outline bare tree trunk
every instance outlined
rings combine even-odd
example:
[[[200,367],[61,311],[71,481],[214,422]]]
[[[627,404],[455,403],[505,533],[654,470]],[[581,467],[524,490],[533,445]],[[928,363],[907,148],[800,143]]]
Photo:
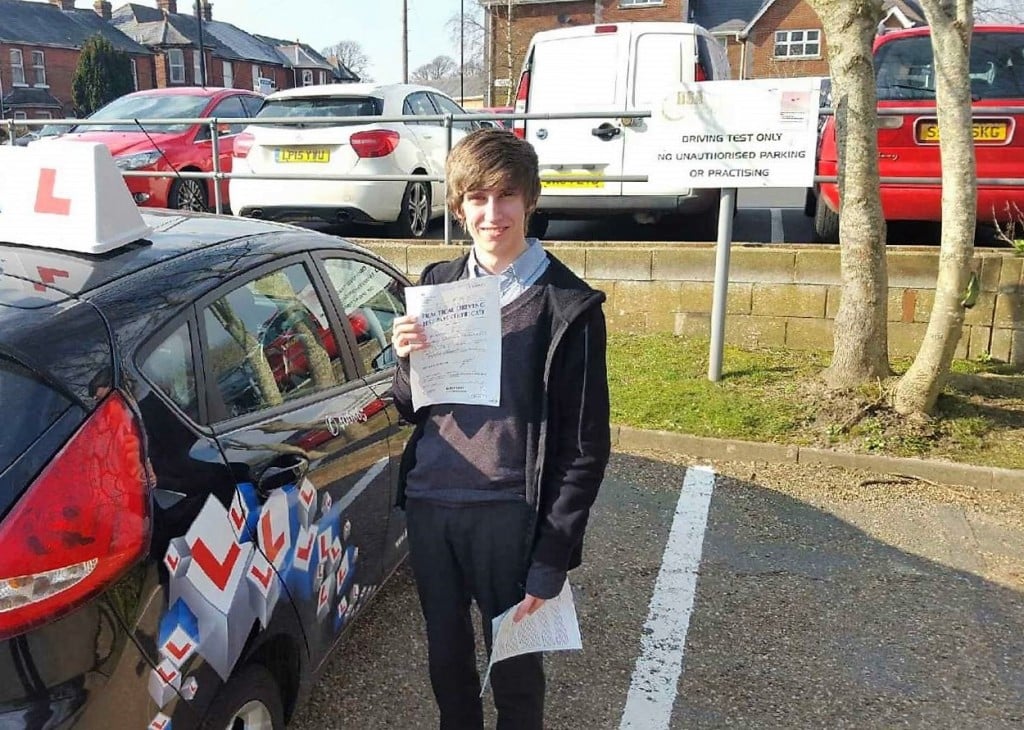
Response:
[[[895,392],[894,406],[898,412],[930,414],[945,383],[962,330],[965,310],[962,302],[970,280],[976,222],[977,187],[972,126],[972,112],[969,76],[969,58],[973,21],[973,0],[922,0],[921,4],[931,28],[931,36],[936,72],[936,104],[940,130],[940,151],[942,174],[942,227],[939,268],[935,299],[924,340],[911,367],[901,379]]]
[[[882,0],[810,0],[822,22],[828,47],[839,150],[840,228],[840,247],[842,294],[834,325],[833,359],[825,374],[828,384],[837,390],[852,387],[889,375],[887,329],[888,280],[885,254],[886,230],[879,194],[877,127],[877,97],[871,47],[882,12]]]

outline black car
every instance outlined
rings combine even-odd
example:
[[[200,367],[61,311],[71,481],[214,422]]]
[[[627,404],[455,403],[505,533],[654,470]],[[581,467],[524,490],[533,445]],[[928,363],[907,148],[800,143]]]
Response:
[[[13,244],[0,214],[0,568],[0,728],[107,728],[282,727],[309,690],[329,653],[406,554],[404,514],[394,507],[398,457],[408,435],[387,395],[394,365],[389,339],[391,318],[403,313],[404,277],[376,256],[332,236],[254,220],[156,211],[138,214],[151,233],[101,254],[53,250],[40,223],[40,245]],[[41,173],[35,208],[62,214],[53,180]]]

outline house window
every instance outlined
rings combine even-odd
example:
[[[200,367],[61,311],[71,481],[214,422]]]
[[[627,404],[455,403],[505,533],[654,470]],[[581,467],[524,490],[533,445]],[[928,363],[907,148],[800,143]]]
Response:
[[[812,58],[820,56],[820,29],[809,30],[793,30],[775,31],[774,57],[779,58]]]
[[[24,67],[23,52],[19,49],[10,49],[10,58],[12,70],[12,84],[16,86],[22,86],[26,85]]]
[[[254,91],[259,91],[260,87],[259,81],[260,77],[260,70],[257,64],[251,67],[252,71],[252,82]]]
[[[167,56],[169,68],[169,82],[175,84],[183,84],[186,82],[185,75],[185,68],[184,55],[182,49],[168,49]]]
[[[132,79],[133,83],[133,89],[137,91],[139,89],[137,63],[135,58],[130,59]]]
[[[322,85],[327,83],[326,78],[326,72],[324,71],[320,71],[319,74],[319,83]]]
[[[34,76],[34,86],[46,86],[46,81],[45,60],[43,51],[32,51],[32,57]]]
[[[309,69],[304,69],[302,72],[302,82],[303,86],[308,86],[314,84],[314,78],[313,71]]]
[[[226,88],[232,88],[234,84],[233,73],[233,67],[232,62],[224,61],[222,66],[223,70],[223,86]]]
[[[200,85],[205,86],[206,82],[203,66],[203,60],[201,52],[197,50],[193,52],[193,60],[194,72],[193,76],[195,80],[196,85]]]
[[[620,0],[619,5],[623,8],[649,6],[659,6],[664,4],[663,0]]]

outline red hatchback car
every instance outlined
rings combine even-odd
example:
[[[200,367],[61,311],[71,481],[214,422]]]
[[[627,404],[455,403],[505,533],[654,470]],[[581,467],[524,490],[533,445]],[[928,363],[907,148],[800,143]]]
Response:
[[[90,121],[111,120],[111,124],[79,125],[62,138],[103,143],[107,146],[120,169],[169,172],[194,171],[212,172],[212,142],[209,126],[199,124],[155,123],[151,120],[215,117],[222,118],[253,117],[262,103],[262,95],[240,89],[182,87],[146,90],[125,95],[104,106],[89,117]],[[212,181],[192,178],[126,176],[125,180],[137,204],[141,206],[195,210],[212,210],[214,198]],[[245,125],[222,125],[218,140],[220,171],[231,171],[234,138]],[[227,180],[221,182],[221,200],[224,208],[229,207]],[[126,120],[138,120],[145,123],[122,123]]]
[[[877,38],[874,45],[875,73],[879,108],[892,107],[908,108],[921,107],[921,113],[878,116],[879,169],[881,177],[940,178],[939,130],[935,110],[935,69],[928,27],[889,32]],[[969,66],[974,115],[973,129],[978,179],[1019,178],[1024,167],[1024,25],[978,25],[973,34]],[[885,220],[941,221],[941,186],[936,185],[889,184],[881,185],[881,201]],[[979,225],[1008,222],[1018,210],[1024,213],[1024,186],[978,185],[977,216]],[[824,242],[838,242],[840,193],[836,183],[822,183],[814,188],[815,199],[808,201],[808,214],[813,212],[815,239]],[[819,139],[817,175],[834,177],[838,172],[835,117],[827,119]]]

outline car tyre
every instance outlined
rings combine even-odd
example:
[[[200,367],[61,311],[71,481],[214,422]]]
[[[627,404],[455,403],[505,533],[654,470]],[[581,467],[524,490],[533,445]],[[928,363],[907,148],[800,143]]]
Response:
[[[814,238],[815,242],[826,243],[839,243],[839,214],[831,210],[825,202],[818,196],[814,214]]]
[[[171,187],[168,199],[168,208],[175,209],[205,212],[209,210],[206,186],[204,180],[193,178],[181,178],[174,181]]]
[[[203,730],[237,730],[241,728],[248,730],[284,730],[284,715],[281,694],[277,683],[269,671],[263,665],[249,664],[233,675],[213,700],[202,726]]]
[[[398,237],[419,239],[425,237],[429,230],[431,215],[431,197],[429,183],[413,181],[408,183],[402,197],[401,206],[399,216],[394,225],[395,235]]]
[[[550,221],[547,215],[534,212],[529,219],[527,229],[527,237],[542,238],[546,235]]]

